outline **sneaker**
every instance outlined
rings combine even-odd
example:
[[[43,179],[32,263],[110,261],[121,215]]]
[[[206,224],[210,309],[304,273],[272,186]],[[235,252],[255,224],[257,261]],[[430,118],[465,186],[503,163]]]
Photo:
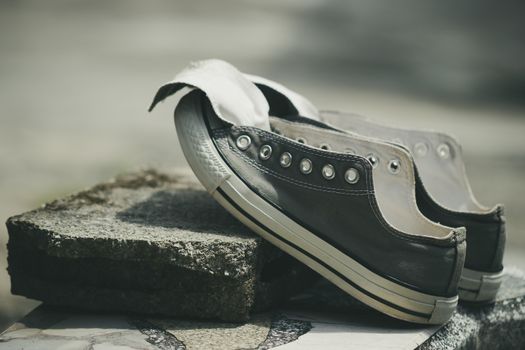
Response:
[[[184,155],[197,177],[211,195],[228,211],[262,237],[308,266],[349,294],[380,312],[405,321],[426,324],[441,324],[450,318],[457,305],[457,286],[463,266],[466,247],[464,228],[454,229],[430,221],[420,213],[416,205],[414,167],[410,154],[402,148],[385,143],[363,140],[358,145],[363,152],[373,152],[393,162],[390,168],[374,167],[367,158],[343,152],[351,140],[351,136],[331,129],[321,122],[316,126],[270,117],[268,112],[281,107],[272,104],[259,89],[232,66],[222,61],[211,60],[194,63],[158,90],[150,110],[159,102],[183,89],[186,93],[177,102],[174,116],[177,133]],[[310,143],[322,139],[329,147],[316,147]],[[299,133],[306,136],[302,139],[289,137],[284,134]]]
[[[503,277],[503,268],[502,264],[506,238],[503,205],[499,204],[492,207],[483,206],[474,197],[466,174],[460,145],[454,138],[443,133],[418,130],[411,130],[385,126],[370,121],[358,115],[335,112],[319,112],[305,98],[275,82],[257,76],[245,75],[249,80],[254,81],[268,99],[274,100],[281,109],[289,104],[287,114],[297,111],[299,115],[323,122],[353,134],[382,140],[406,149],[413,155],[416,168],[416,197],[418,209],[430,220],[452,227],[466,227],[467,249],[465,265],[459,284],[459,296],[461,300],[472,302],[489,303],[494,301]],[[372,152],[367,156],[374,166],[390,167],[389,160]]]

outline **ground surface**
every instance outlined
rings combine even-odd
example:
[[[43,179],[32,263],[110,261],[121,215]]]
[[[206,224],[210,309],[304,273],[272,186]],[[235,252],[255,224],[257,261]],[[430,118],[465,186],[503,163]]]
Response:
[[[0,1],[0,219],[31,209],[58,196],[90,186],[123,171],[146,165],[186,166],[176,139],[169,102],[150,115],[145,112],[157,87],[168,80],[190,60],[214,57],[229,60],[243,70],[276,79],[306,95],[321,108],[347,110],[369,115],[393,124],[428,127],[454,133],[464,145],[468,170],[475,192],[481,201],[489,205],[501,202],[506,203],[509,237],[506,261],[524,268],[525,230],[525,188],[523,184],[525,165],[525,121],[523,108],[510,106],[505,100],[498,104],[488,104],[498,93],[470,96],[468,92],[485,91],[475,83],[489,79],[485,86],[502,86],[491,81],[490,76],[517,77],[519,90],[523,69],[521,45],[522,22],[513,19],[521,13],[511,6],[497,10],[508,12],[500,22],[484,1],[451,9],[455,16],[447,16],[448,2],[436,2],[437,8],[425,9],[416,1],[405,1],[403,6],[383,8],[362,1],[348,6],[346,1],[266,1],[261,4],[239,1],[145,2],[65,1]],[[5,260],[6,230],[0,226],[0,328],[28,311],[36,303],[10,295]],[[473,13],[479,20],[471,22],[460,16],[465,13]]]
[[[451,320],[444,327],[409,324],[383,315],[363,305],[325,280],[320,281],[278,308],[269,312],[254,314],[247,322],[235,323],[168,318],[149,317],[142,315],[102,314],[73,311],[47,306],[41,306],[0,335],[0,350],[23,349],[60,349],[81,350],[87,347],[96,350],[119,348],[160,350],[237,349],[267,350],[278,347],[283,350],[314,350],[325,348],[336,350],[368,349],[377,350],[406,349],[443,350],[521,349],[525,343],[525,305],[523,297],[525,290],[525,279],[522,271],[512,267],[507,269],[504,281],[494,304],[483,307],[461,304]]]

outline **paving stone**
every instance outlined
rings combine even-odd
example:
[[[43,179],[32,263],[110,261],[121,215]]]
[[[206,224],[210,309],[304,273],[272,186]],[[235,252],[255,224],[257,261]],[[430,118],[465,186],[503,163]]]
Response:
[[[286,303],[279,309],[259,314],[253,314],[248,322],[230,323],[182,319],[71,312],[48,306],[42,306],[0,335],[0,349],[51,349],[60,347],[70,349],[85,349],[88,343],[93,349],[125,347],[131,349],[253,349],[264,350],[273,348],[306,350],[323,348],[332,349],[412,349],[421,344],[418,349],[521,349],[525,347],[525,299],[525,277],[520,270],[509,268],[496,304],[479,308],[472,305],[460,305],[450,322],[442,327],[414,325],[383,316],[359,303],[323,280]]]
[[[47,204],[41,208],[10,218],[7,222],[9,235],[8,258],[13,293],[40,300],[53,305],[73,306],[93,310],[112,310],[205,318],[217,318],[230,321],[246,320],[251,312],[265,309],[285,299],[318,278],[313,272],[255,235],[218,205],[192,177],[156,171],[150,169],[122,176],[79,193]]]

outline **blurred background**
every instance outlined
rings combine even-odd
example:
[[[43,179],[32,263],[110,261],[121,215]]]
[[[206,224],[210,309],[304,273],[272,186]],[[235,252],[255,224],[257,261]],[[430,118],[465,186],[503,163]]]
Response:
[[[485,204],[505,203],[508,226],[507,264],[525,268],[525,41],[524,1],[499,2],[480,0],[423,2],[416,0],[385,1],[313,0],[130,1],[0,0],[0,220],[34,208],[49,200],[87,187],[121,172],[147,165],[186,167],[173,127],[172,106],[166,102],[149,115],[146,111],[156,89],[192,60],[222,57],[242,70],[274,79],[305,95],[320,108],[357,112],[393,125],[438,129],[454,134],[463,144],[467,168],[476,196]],[[3,224],[0,229],[0,330],[38,304],[34,301],[11,295],[9,278],[6,271],[6,230]]]

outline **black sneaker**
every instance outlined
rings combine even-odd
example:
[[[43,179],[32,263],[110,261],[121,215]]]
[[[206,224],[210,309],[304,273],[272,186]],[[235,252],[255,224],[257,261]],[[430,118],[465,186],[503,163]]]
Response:
[[[311,140],[290,138],[278,133],[292,133],[295,125],[278,118],[261,118],[271,107],[255,85],[246,82],[233,67],[221,61],[205,61],[192,66],[178,75],[174,81],[160,88],[153,102],[151,109],[160,101],[185,87],[194,89],[179,100],[175,112],[175,123],[180,143],[186,158],[196,175],[212,196],[232,214],[264,238],[304,263],[360,301],[386,314],[407,321],[426,324],[441,324],[450,318],[457,304],[457,285],[462,270],[466,248],[464,229],[453,229],[431,222],[418,211],[415,200],[415,175],[410,154],[398,147],[384,143],[363,141],[359,146],[392,160],[390,168],[376,168],[364,157],[345,153],[338,149],[347,145],[350,137],[346,134],[300,124]],[[314,147],[308,143],[320,138],[331,146]]]
[[[503,276],[503,268],[502,264],[506,238],[503,205],[488,207],[481,205],[474,197],[466,174],[460,145],[454,138],[443,133],[418,130],[411,130],[380,125],[358,115],[327,111],[319,112],[303,97],[272,81],[256,76],[246,75],[251,81],[255,82],[267,98],[275,102],[276,109],[272,115],[299,114],[314,120],[306,122],[316,124],[315,120],[323,122],[356,135],[382,140],[409,150],[413,156],[417,168],[416,175],[416,195],[418,207],[427,218],[451,227],[465,227],[467,236],[467,251],[465,265],[459,284],[459,295],[461,300],[484,303],[493,302],[501,284]],[[372,152],[367,156],[377,166],[389,166],[388,160]],[[351,149],[351,143],[347,146]]]

